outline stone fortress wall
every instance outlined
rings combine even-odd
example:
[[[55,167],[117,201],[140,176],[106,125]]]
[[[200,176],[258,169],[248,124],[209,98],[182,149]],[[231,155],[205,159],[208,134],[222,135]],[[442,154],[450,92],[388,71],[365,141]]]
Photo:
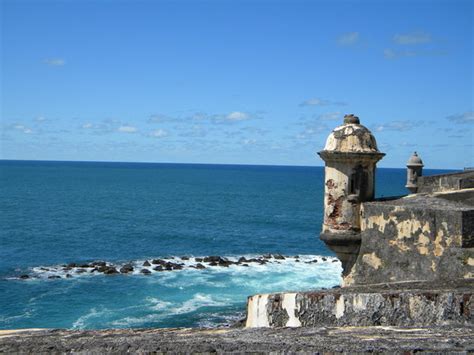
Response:
[[[445,324],[473,325],[474,315],[474,171],[422,177],[423,162],[415,153],[407,163],[407,187],[412,194],[402,197],[374,199],[374,180],[375,164],[385,155],[378,151],[375,136],[353,115],[346,115],[343,125],[336,128],[329,136],[324,150],[318,153],[326,164],[324,221],[320,238],[336,253],[343,265],[343,288],[305,292],[292,292],[251,296],[248,300],[246,327],[273,327],[362,326],[384,325],[389,326],[419,326]]]

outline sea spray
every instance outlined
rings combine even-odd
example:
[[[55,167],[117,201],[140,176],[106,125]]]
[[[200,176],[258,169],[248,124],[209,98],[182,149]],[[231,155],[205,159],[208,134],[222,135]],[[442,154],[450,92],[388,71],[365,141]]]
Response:
[[[50,294],[26,304],[38,314],[50,314],[49,322],[58,326],[77,329],[185,326],[202,326],[211,327],[232,325],[244,316],[247,296],[258,293],[334,287],[340,283],[341,266],[339,261],[332,257],[313,255],[285,256],[251,255],[221,257],[233,263],[228,266],[210,266],[211,261],[203,261],[206,257],[192,257],[186,258],[176,257],[160,258],[166,262],[183,263],[183,269],[167,271],[154,271],[152,266],[143,266],[159,258],[151,258],[105,264],[118,268],[127,262],[135,267],[132,273],[108,275],[90,271],[74,273],[74,269],[88,269],[85,264],[66,270],[64,264],[56,265],[36,266],[26,270],[32,276],[26,280],[11,278],[5,282],[30,288],[48,284]],[[47,309],[51,303],[69,304],[67,308],[56,314]],[[25,322],[33,326],[39,326],[40,322],[34,317]],[[5,329],[16,323],[13,321],[0,323]],[[206,265],[204,269],[192,268],[197,262]],[[148,276],[140,272],[145,268],[152,270]],[[243,257],[247,266],[237,263]],[[74,276],[66,278],[67,273]]]

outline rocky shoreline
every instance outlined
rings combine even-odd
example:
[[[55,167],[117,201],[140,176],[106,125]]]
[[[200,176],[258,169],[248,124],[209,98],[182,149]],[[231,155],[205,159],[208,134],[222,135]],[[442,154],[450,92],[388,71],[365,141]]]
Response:
[[[90,274],[116,275],[123,274],[129,274],[150,275],[157,272],[165,272],[176,271],[186,269],[196,269],[200,270],[217,267],[222,267],[227,268],[231,266],[248,267],[254,265],[278,264],[289,261],[294,262],[311,264],[325,262],[338,262],[337,258],[329,257],[315,257],[310,259],[298,256],[286,256],[279,254],[264,254],[264,255],[252,257],[245,256],[235,257],[213,256],[194,257],[188,256],[161,258],[151,258],[146,260],[121,263],[114,263],[105,261],[77,262],[53,266],[44,266],[32,268],[30,272],[17,275],[13,279],[27,280],[39,278],[55,279],[68,278]]]
[[[103,353],[125,353],[129,352],[148,353],[287,353],[299,352],[355,354],[360,353],[380,353],[403,354],[425,353],[438,354],[452,352],[463,354],[474,352],[474,326],[398,327],[328,327],[237,329],[224,328],[214,329],[140,329],[87,331],[47,330],[0,331],[0,353],[69,353],[80,354]]]

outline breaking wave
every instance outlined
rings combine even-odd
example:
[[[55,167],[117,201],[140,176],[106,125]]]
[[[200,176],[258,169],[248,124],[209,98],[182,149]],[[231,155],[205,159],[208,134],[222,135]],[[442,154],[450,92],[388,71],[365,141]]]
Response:
[[[30,287],[36,291],[38,287],[45,290],[26,300],[23,310],[35,314],[50,314],[48,321],[61,327],[80,329],[157,327],[203,327],[230,326],[245,316],[245,304],[249,294],[329,288],[341,284],[341,264],[336,258],[317,255],[284,256],[280,255],[246,255],[235,256],[150,258],[124,262],[99,261],[79,264],[37,266],[21,271],[10,279],[16,287]],[[0,327],[15,323],[14,319],[0,318]],[[27,324],[32,327],[42,326],[35,315]],[[65,305],[63,309],[51,312],[50,306],[55,303]],[[103,270],[114,268],[118,272],[108,273],[93,269],[99,267]],[[127,270],[119,271],[127,265]]]

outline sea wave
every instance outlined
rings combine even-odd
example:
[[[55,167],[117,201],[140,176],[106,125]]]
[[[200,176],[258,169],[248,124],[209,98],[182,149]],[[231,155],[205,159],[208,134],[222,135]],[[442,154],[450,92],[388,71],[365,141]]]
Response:
[[[200,256],[186,257],[150,258],[124,262],[114,262],[98,261],[79,264],[75,263],[56,265],[37,266],[29,269],[24,273],[10,277],[9,279],[20,279],[25,281],[38,280],[51,280],[64,279],[71,280],[86,277],[105,277],[118,276],[122,277],[139,276],[144,277],[159,276],[158,282],[169,281],[170,287],[180,287],[179,283],[185,282],[188,287],[190,282],[202,285],[212,283],[213,288],[220,286],[207,277],[213,273],[224,273],[231,274],[234,283],[247,282],[247,274],[264,274],[271,272],[274,277],[285,274],[290,270],[301,273],[310,273],[316,271],[323,278],[327,270],[331,276],[340,273],[341,265],[337,258],[318,255],[305,255],[293,256],[248,254],[243,256],[234,256],[210,257]],[[192,273],[194,278],[186,280],[174,280],[173,273]],[[221,287],[226,287],[226,283],[222,283]]]
[[[233,303],[231,299],[217,299],[216,295],[205,294],[201,293],[195,293],[193,297],[182,302],[169,302],[153,297],[149,297],[145,300],[149,303],[145,307],[148,312],[141,316],[128,316],[109,322],[110,327],[133,327],[142,326],[149,323],[161,321],[166,318],[177,316],[194,312],[204,308],[216,308],[228,306]],[[215,313],[219,316],[219,311]],[[214,324],[213,322],[209,322],[209,324]]]
[[[31,282],[28,286],[33,292],[31,297],[25,300],[28,307],[17,311],[22,313],[32,309],[36,311],[32,321],[46,314],[53,318],[49,322],[56,322],[59,314],[50,311],[49,306],[60,298],[64,304],[70,298],[69,307],[74,307],[65,312],[71,316],[67,321],[61,314],[61,325],[75,329],[112,328],[204,326],[209,327],[231,325],[242,318],[247,297],[251,294],[328,288],[340,284],[342,267],[336,258],[316,255],[282,256],[258,255],[251,255],[218,257],[225,261],[215,263],[216,258],[202,257],[171,257],[159,259],[162,264],[170,262],[182,264],[182,268],[166,271],[153,270],[158,259],[149,258],[132,261],[112,262],[101,261],[100,265],[119,269],[125,265],[132,265],[132,272],[107,275],[102,272],[82,271],[74,273],[76,269],[92,269],[84,264],[75,266],[53,265],[39,266],[23,271],[29,274],[29,278],[16,281],[14,287],[23,287],[22,282]],[[12,324],[20,320],[0,318],[0,324]],[[196,269],[197,263],[202,264],[204,268]],[[149,270],[149,274],[143,274],[141,270]]]

